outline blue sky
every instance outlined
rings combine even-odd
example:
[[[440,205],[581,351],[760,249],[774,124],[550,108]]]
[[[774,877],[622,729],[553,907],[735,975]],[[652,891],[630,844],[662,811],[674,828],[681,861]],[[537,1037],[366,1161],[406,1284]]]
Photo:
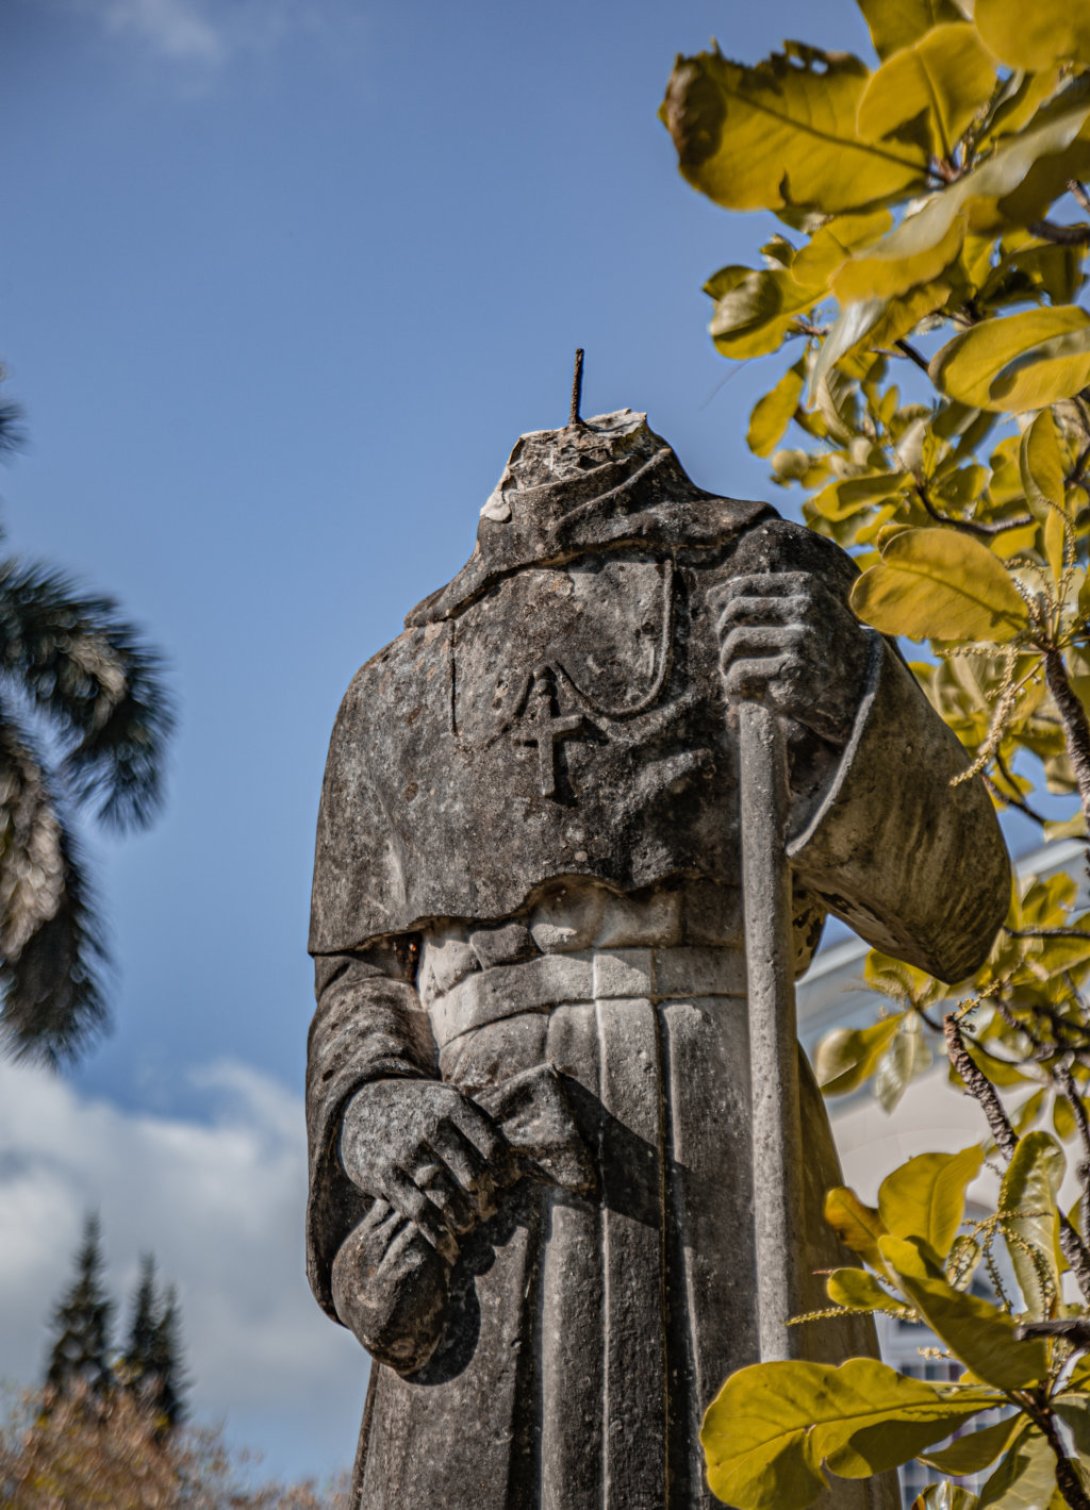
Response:
[[[36,1367],[43,1279],[63,1274],[83,1203],[100,1202],[119,1284],[148,1244],[181,1276],[197,1396],[285,1470],[325,1470],[349,1459],[362,1378],[358,1360],[303,1294],[298,1258],[296,1122],[312,987],[305,943],[314,819],[329,727],[351,672],[398,630],[403,612],[456,570],[469,552],[478,511],[519,432],[564,422],[574,346],[587,348],[586,411],[645,408],[700,483],[739,496],[770,496],[764,466],[743,445],[749,407],[772,368],[727,366],[706,341],[703,279],[723,262],[753,260],[764,226],[717,211],[682,184],[656,110],[676,50],[697,50],[715,33],[728,53],[755,60],[788,35],[861,51],[867,39],[854,3],[556,0],[546,6],[484,0],[7,0],[0,23],[6,233],[0,256],[0,352],[28,418],[31,446],[0,479],[10,544],[116,594],[168,653],[181,711],[166,815],[147,836],[92,845],[118,963],[114,1034],[60,1087],[6,1070],[20,1107],[45,1098],[74,1129],[111,1127],[101,1158],[69,1161],[6,1113],[7,1158],[57,1177],[52,1206],[34,1207],[30,1180],[7,1219],[23,1244],[0,1288],[0,1325],[23,1374]],[[237,1346],[286,1308],[288,1363],[265,1362],[267,1393],[221,1366],[213,1343],[267,1240],[284,1284]],[[199,1159],[215,1160],[220,1135],[233,1152],[238,1198],[207,1203]],[[291,1359],[306,1355],[306,1408],[291,1399]],[[126,1174],[126,1151],[140,1148],[139,1174]],[[195,1204],[167,1198],[174,1177]]]

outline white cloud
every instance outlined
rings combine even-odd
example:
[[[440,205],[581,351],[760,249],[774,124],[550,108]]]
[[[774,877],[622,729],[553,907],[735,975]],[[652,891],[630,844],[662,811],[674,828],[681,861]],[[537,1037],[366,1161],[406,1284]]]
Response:
[[[192,0],[105,0],[94,7],[112,31],[130,34],[164,57],[178,61],[215,65],[225,61],[228,49],[225,36]]]
[[[232,0],[229,5],[220,0],[62,0],[97,20],[110,35],[131,39],[154,56],[205,73],[217,69],[239,54],[267,51],[293,33],[304,30],[333,37],[339,50],[358,31],[362,18],[351,0]]]
[[[231,1439],[261,1449],[269,1472],[325,1474],[351,1461],[365,1382],[365,1358],[353,1339],[325,1319],[311,1298],[303,1276],[302,1217],[306,1184],[302,1102],[277,1083],[241,1064],[218,1063],[202,1070],[193,1078],[212,1097],[211,1117],[203,1122],[126,1111],[107,1101],[82,1096],[64,1081],[39,1070],[0,1064],[0,1355],[7,1378],[35,1382],[42,1365],[48,1310],[68,1276],[86,1210],[100,1211],[113,1292],[128,1298],[143,1251],[154,1250],[164,1275],[178,1284],[196,1414],[203,1420],[226,1420]]]

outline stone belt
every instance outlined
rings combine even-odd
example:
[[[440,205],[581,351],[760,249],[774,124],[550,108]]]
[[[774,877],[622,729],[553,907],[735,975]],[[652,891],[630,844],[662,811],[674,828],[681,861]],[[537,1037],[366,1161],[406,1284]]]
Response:
[[[609,999],[637,999],[654,1002],[707,998],[743,998],[745,994],[745,965],[743,952],[733,948],[688,946],[599,949],[548,954],[517,964],[495,966],[470,974],[428,1005],[433,1032],[440,1049],[464,1033],[499,1020],[526,1013],[545,1013],[562,1004]]]

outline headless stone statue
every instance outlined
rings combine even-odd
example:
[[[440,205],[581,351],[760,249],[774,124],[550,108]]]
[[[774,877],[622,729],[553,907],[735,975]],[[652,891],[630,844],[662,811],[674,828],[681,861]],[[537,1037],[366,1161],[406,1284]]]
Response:
[[[409,616],[405,632],[356,674],[333,733],[319,820],[311,940],[318,990],[308,1069],[310,1280],[323,1308],[357,1335],[374,1359],[356,1470],[356,1503],[365,1510],[441,1505],[450,1510],[689,1510],[711,1507],[698,1437],[702,1414],[727,1374],[757,1358],[745,954],[740,891],[737,708],[757,696],[779,713],[789,745],[795,949],[801,973],[831,910],[875,945],[950,981],[981,963],[1008,905],[1009,861],[981,782],[949,783],[966,765],[957,741],[932,711],[893,646],[858,624],[845,603],[856,568],[835,545],[779,518],[769,506],[711,496],[696,487],[642,416],[625,411],[522,437],[484,511],[468,566]],[[806,1164],[797,1262],[807,1309],[825,1305],[822,1271],[847,1260],[820,1217],[824,1191],[841,1178],[823,1102],[804,1061],[800,1074]],[[826,1362],[876,1350],[869,1320],[805,1324],[801,1355]],[[826,1499],[832,1510],[894,1510],[896,1484],[838,1482]]]

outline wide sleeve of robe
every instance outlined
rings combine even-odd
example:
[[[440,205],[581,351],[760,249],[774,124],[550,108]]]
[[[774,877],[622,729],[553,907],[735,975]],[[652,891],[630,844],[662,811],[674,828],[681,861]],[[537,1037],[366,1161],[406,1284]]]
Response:
[[[427,1015],[410,980],[411,951],[382,947],[356,953],[319,957],[316,961],[316,994],[319,1002],[309,1034],[306,1095],[309,1156],[309,1191],[307,1215],[307,1275],[314,1294],[325,1311],[337,1321],[330,1286],[330,1269],[339,1247],[366,1213],[366,1198],[344,1173],[339,1154],[340,1125],[348,1100],[364,1083],[383,1078],[436,1078],[436,1052]]]
[[[1010,862],[996,816],[981,777],[966,778],[968,760],[959,742],[930,706],[912,674],[890,643],[873,633],[863,696],[849,742],[817,805],[788,846],[795,876],[823,905],[849,923],[869,944],[951,983],[966,977],[982,963],[1006,914],[1010,897]]]

